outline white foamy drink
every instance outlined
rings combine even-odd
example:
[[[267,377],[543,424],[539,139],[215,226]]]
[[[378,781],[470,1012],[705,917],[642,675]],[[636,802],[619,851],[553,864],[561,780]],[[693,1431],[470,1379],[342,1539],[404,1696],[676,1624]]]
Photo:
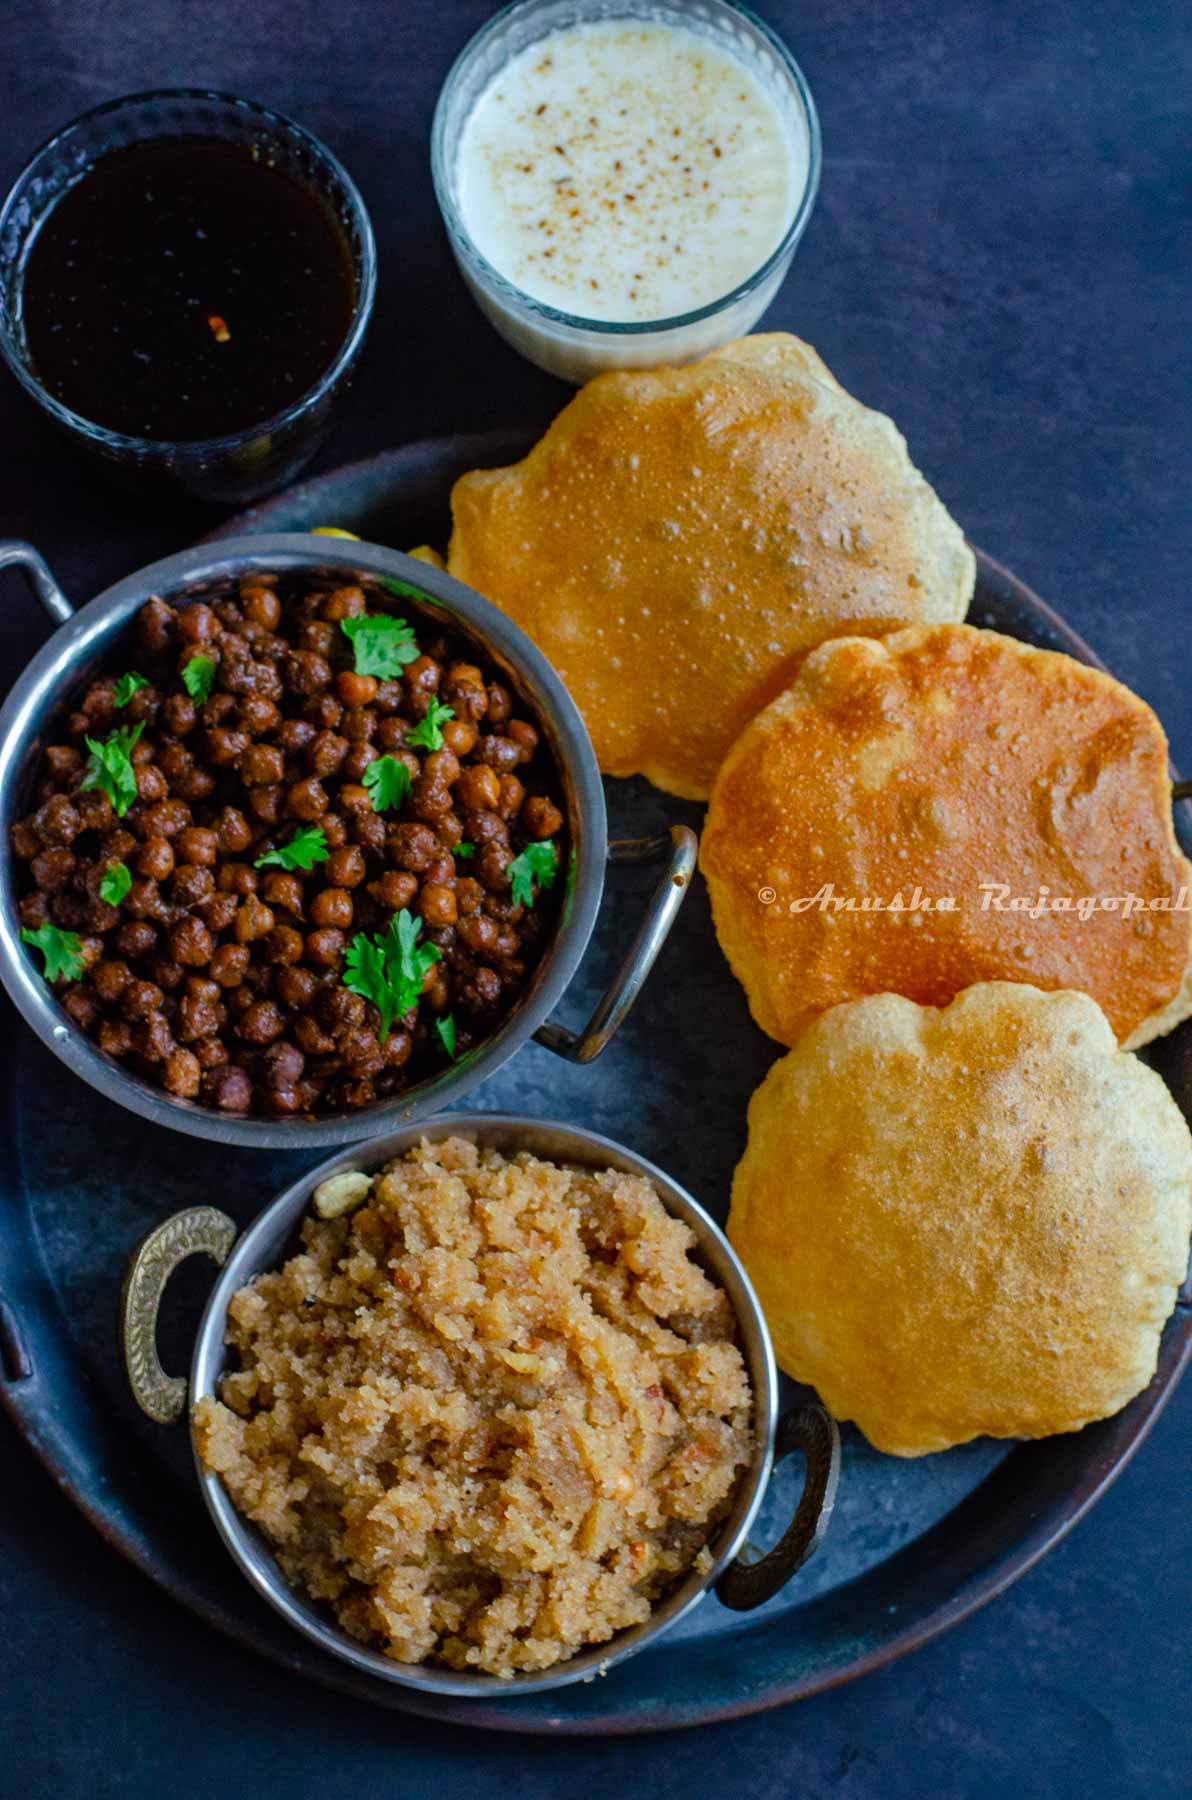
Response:
[[[585,320],[622,323],[669,320],[714,303],[754,276],[782,243],[808,184],[807,133],[794,130],[762,75],[718,41],[684,26],[646,20],[606,20],[555,31],[512,58],[481,92],[460,134],[456,184],[462,219],[477,250],[509,282],[535,300]]]

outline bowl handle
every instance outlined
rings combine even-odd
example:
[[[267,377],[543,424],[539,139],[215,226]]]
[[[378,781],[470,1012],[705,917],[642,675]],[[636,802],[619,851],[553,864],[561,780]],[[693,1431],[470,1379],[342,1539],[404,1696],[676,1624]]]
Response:
[[[810,1401],[785,1414],[778,1424],[774,1456],[775,1463],[796,1450],[802,1450],[805,1460],[804,1481],[796,1513],[776,1547],[757,1559],[739,1556],[720,1577],[715,1591],[722,1604],[734,1610],[750,1610],[771,1598],[817,1550],[826,1531],[834,1505],[841,1467],[841,1443],[836,1423],[818,1401]]]
[[[41,555],[32,545],[20,540],[0,540],[0,570],[9,567],[19,567],[31,589],[55,624],[63,624],[70,620],[74,612],[74,607],[59,586]]]
[[[597,1004],[586,1026],[577,1033],[550,1020],[534,1033],[535,1040],[574,1063],[589,1063],[602,1053],[630,1011],[670,931],[686,894],[696,867],[698,839],[689,827],[677,825],[653,837],[611,841],[607,853],[612,864],[653,862],[665,857],[667,866],[652,895],[649,907],[630,949]]]
[[[176,1421],[186,1405],[187,1379],[168,1376],[161,1365],[156,1346],[156,1324],[163,1293],[171,1274],[189,1256],[204,1252],[222,1267],[236,1238],[238,1228],[232,1219],[214,1207],[203,1206],[179,1211],[149,1233],[134,1251],[125,1277],[121,1303],[121,1337],[128,1380],[137,1403],[150,1418],[165,1425]]]

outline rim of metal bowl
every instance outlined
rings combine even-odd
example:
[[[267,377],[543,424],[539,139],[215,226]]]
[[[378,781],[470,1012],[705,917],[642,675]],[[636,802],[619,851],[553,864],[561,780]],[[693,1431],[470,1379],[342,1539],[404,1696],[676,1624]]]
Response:
[[[482,1699],[516,1698],[590,1680],[648,1646],[697,1606],[742,1548],[764,1498],[771,1471],[778,1410],[778,1378],[770,1336],[752,1284],[723,1231],[688,1191],[654,1163],[604,1135],[561,1122],[518,1115],[451,1113],[385,1135],[307,1171],[265,1207],[239,1237],[208,1298],[198,1330],[191,1364],[188,1406],[212,1394],[225,1358],[223,1331],[230,1296],[247,1278],[277,1266],[319,1182],[346,1168],[377,1169],[424,1137],[434,1142],[456,1134],[509,1153],[522,1148],[545,1157],[642,1175],[654,1185],[668,1212],[683,1218],[697,1234],[697,1252],[731,1300],[754,1395],[755,1449],[749,1468],[740,1477],[732,1508],[719,1528],[709,1570],[691,1573],[653,1609],[648,1619],[546,1671],[506,1678],[400,1663],[353,1641],[286,1580],[265,1537],[238,1513],[217,1475],[203,1467],[191,1438],[200,1489],[221,1538],[251,1585],[285,1620],[336,1658],[394,1684],[436,1695]]]
[[[0,979],[24,1019],[59,1060],[107,1098],[159,1126],[224,1144],[261,1148],[316,1149],[351,1143],[455,1103],[507,1061],[548,1017],[569,985],[588,944],[603,895],[608,826],[602,782],[590,740],[576,706],[543,654],[507,616],[464,584],[430,564],[375,544],[290,533],[227,539],[193,548],[148,565],[106,589],[57,630],[21,673],[0,714]],[[512,677],[544,727],[564,785],[573,847],[571,867],[553,940],[519,1004],[495,1033],[450,1069],[360,1113],[282,1121],[226,1114],[168,1095],[103,1055],[64,1012],[21,943],[9,827],[16,813],[16,797],[30,775],[29,762],[41,749],[40,724],[59,710],[85,662],[108,651],[142,603],[155,591],[170,598],[256,570],[285,574],[305,569],[407,581],[424,593]]]

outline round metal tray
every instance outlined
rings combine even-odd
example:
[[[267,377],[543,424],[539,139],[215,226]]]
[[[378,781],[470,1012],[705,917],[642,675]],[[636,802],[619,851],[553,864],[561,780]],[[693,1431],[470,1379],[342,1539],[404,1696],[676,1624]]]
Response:
[[[112,1545],[199,1616],[290,1669],[389,1707],[501,1730],[576,1733],[658,1730],[736,1716],[811,1694],[879,1666],[945,1630],[1006,1587],[1051,1547],[1096,1500],[1143,1439],[1192,1350],[1192,1310],[1181,1305],[1164,1333],[1158,1372],[1148,1389],[1117,1417],[1073,1434],[1019,1447],[983,1442],[909,1463],[880,1455],[848,1428],[839,1503],[823,1549],[788,1590],[754,1615],[732,1614],[710,1598],[663,1644],[588,1684],[506,1702],[433,1699],[392,1686],[328,1658],[289,1629],[247,1586],[219,1543],[198,1494],[185,1430],[162,1431],[141,1418],[127,1393],[114,1337],[120,1282],[127,1254],[140,1235],[174,1208],[214,1200],[244,1223],[318,1155],[243,1153],[172,1135],[112,1107],[60,1067],[9,1010],[8,1127],[0,1233],[0,1399],[48,1469]],[[664,1167],[723,1219],[732,1170],[744,1144],[746,1101],[779,1050],[751,1024],[743,996],[716,946],[703,887],[697,884],[637,1008],[605,1059],[587,1069],[562,1065],[531,1045],[478,1093],[478,1107],[567,1119],[620,1139]],[[424,441],[314,479],[230,522],[219,534],[338,525],[401,548],[446,542],[450,485],[463,470],[519,457],[530,440],[522,433]],[[973,621],[1095,662],[1093,654],[1051,609],[980,551]],[[624,907],[608,903],[564,1010],[584,1017],[638,915],[627,876]],[[678,818],[698,828],[701,811],[635,781],[607,783],[611,827],[619,834],[649,834]],[[180,1276],[161,1328],[166,1366],[184,1367],[205,1279],[197,1268]],[[1192,1030],[1185,1026],[1150,1056],[1192,1114]],[[755,1536],[763,1544],[785,1517],[796,1472],[787,1468],[774,1483]]]

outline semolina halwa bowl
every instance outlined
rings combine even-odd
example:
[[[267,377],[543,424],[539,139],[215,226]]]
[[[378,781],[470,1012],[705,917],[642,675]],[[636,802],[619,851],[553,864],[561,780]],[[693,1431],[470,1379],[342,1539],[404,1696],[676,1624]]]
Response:
[[[773,1595],[816,1548],[831,1509],[840,1460],[836,1428],[816,1403],[778,1417],[777,1375],[767,1330],[748,1280],[721,1231],[664,1172],[607,1139],[566,1126],[496,1115],[439,1117],[376,1141],[309,1173],[272,1203],[231,1249],[235,1226],[209,1207],[175,1215],[146,1239],[129,1270],[123,1321],[128,1372],[138,1403],[161,1422],[181,1415],[188,1390],[161,1373],[151,1334],[169,1271],[195,1249],[226,1260],[199,1327],[189,1387],[192,1441],[205,1500],[228,1549],[265,1600],[327,1652],[394,1683],[447,1695],[521,1694],[592,1677],[645,1646],[714,1588],[723,1603],[744,1610]],[[799,1509],[779,1544],[759,1561],[740,1556],[776,1459],[798,1448],[807,1462]],[[373,1179],[359,1216],[312,1217],[312,1194],[349,1170]],[[562,1365],[559,1344],[526,1337],[538,1295],[568,1324]],[[369,1449],[385,1418],[399,1420],[406,1456]],[[436,1282],[433,1305],[404,1306],[401,1289]],[[471,1277],[482,1263],[489,1292]]]

